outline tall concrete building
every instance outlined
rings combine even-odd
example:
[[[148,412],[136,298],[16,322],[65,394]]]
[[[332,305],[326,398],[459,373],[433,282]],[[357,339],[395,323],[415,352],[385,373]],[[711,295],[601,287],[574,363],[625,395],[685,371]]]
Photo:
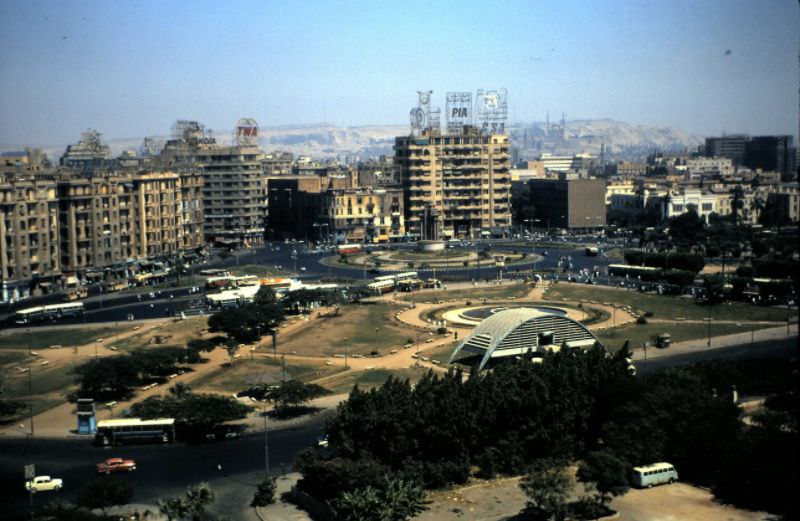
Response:
[[[483,134],[478,128],[468,126],[459,134],[440,134],[438,130],[425,130],[419,135],[397,137],[395,141],[395,163],[404,190],[405,226],[410,235],[428,239],[439,238],[426,236],[425,229],[440,231],[443,237],[476,238],[483,236],[505,234],[510,230],[511,220],[510,190],[511,186],[509,144],[508,135],[496,133]],[[433,219],[437,222],[426,227],[426,219]]]
[[[747,135],[731,135],[720,137],[710,137],[705,139],[705,157],[723,157],[731,159],[735,165],[740,165],[744,164],[745,150],[746,144],[751,138]]]
[[[748,168],[779,172],[785,180],[792,179],[796,174],[796,150],[793,146],[793,135],[779,135],[777,136],[756,136],[747,142],[744,161]]]
[[[203,178],[204,235],[207,241],[230,245],[253,245],[263,243],[267,211],[266,190],[264,172],[266,157],[257,145],[243,144],[223,146],[207,135],[200,123],[189,121],[179,121],[175,127],[175,135],[165,145],[158,162],[162,167],[181,172],[200,172]]]
[[[562,174],[559,179],[534,179],[529,181],[532,202],[534,206],[536,218],[540,227],[554,228],[596,228],[605,226],[606,222],[605,187],[605,179],[588,179],[572,178],[568,175]]]
[[[104,268],[134,260],[149,259],[164,256],[173,256],[185,250],[196,248],[203,244],[201,221],[202,199],[184,199],[184,197],[199,197],[202,184],[200,176],[170,172],[147,173],[112,173],[89,176],[62,176],[58,182],[58,196],[61,263],[65,271],[81,271],[93,268]]]
[[[59,253],[58,220],[58,205],[56,184],[53,180],[43,176],[27,175],[16,172],[1,174],[0,179],[0,288],[3,302],[24,298],[30,295],[31,282],[34,278],[55,276],[61,272]]]

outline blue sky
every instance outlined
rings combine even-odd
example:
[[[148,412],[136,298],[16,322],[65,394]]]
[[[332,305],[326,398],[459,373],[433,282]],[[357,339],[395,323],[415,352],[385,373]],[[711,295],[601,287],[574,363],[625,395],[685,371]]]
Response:
[[[339,125],[406,124],[418,90],[433,89],[435,103],[443,107],[445,91],[507,87],[511,120],[544,120],[547,109],[554,119],[564,110],[568,119],[611,118],[638,124],[669,126],[704,135],[726,133],[796,133],[798,117],[798,2],[794,0],[675,0],[623,1],[577,0],[481,1],[216,1],[44,1],[0,0],[0,144],[39,144],[74,142],[84,128],[96,128],[110,139],[167,134],[175,119],[197,119],[212,129],[229,130],[239,117],[253,117],[263,126],[328,122]]]

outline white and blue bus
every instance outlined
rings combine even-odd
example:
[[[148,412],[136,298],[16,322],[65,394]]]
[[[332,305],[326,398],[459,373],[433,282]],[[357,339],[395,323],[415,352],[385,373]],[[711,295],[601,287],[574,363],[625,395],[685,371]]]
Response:
[[[632,479],[633,485],[639,488],[647,488],[661,484],[672,483],[678,480],[678,474],[673,465],[665,462],[660,462],[649,465],[637,467],[633,467],[632,472]]]
[[[97,423],[94,443],[101,446],[118,445],[125,443],[134,443],[153,442],[170,443],[175,440],[175,418],[165,418],[146,420],[138,418],[102,420]]]
[[[15,323],[22,325],[32,324],[49,320],[54,320],[71,317],[79,317],[83,315],[84,309],[84,304],[80,302],[73,302],[69,303],[39,306],[18,310],[15,314]]]

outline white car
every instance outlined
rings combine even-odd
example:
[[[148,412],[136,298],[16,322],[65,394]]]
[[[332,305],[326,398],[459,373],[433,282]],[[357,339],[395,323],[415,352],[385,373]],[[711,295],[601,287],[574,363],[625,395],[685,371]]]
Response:
[[[57,491],[61,489],[63,485],[63,480],[58,478],[52,478],[49,476],[38,476],[33,478],[33,480],[26,482],[26,489],[33,493],[53,490]]]

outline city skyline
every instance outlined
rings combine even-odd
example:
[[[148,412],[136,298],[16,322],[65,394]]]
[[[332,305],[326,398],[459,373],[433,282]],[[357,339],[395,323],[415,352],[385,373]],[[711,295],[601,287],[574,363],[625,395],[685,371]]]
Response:
[[[796,135],[798,118],[798,3],[741,1],[732,2],[606,3],[503,2],[474,6],[450,1],[383,6],[357,2],[279,4],[239,2],[231,9],[211,3],[129,2],[115,4],[64,2],[0,3],[0,143],[6,145],[43,145],[73,142],[85,128],[98,128],[108,140],[167,134],[175,119],[195,119],[214,129],[231,129],[240,116],[252,116],[264,127],[326,123],[341,126],[408,124],[408,111],[416,102],[416,90],[434,89],[434,104],[444,108],[445,91],[506,87],[509,93],[509,122],[543,121],[548,110],[553,121],[566,111],[568,120],[609,118],[640,125],[668,126],[703,136],[735,133]]]

